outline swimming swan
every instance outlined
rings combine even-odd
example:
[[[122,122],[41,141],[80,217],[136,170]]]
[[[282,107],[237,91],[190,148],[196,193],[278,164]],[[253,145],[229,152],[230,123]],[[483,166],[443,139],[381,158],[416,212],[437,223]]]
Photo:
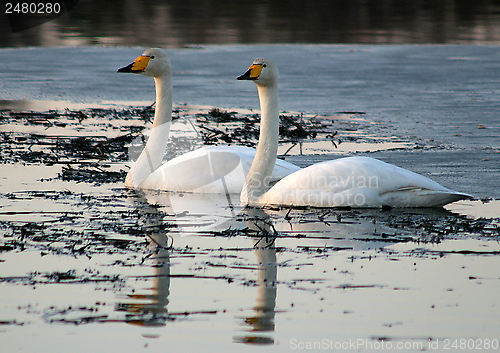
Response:
[[[156,107],[153,124],[150,136],[146,145],[139,157],[126,176],[125,185],[132,188],[164,190],[183,192],[210,193],[240,193],[250,166],[255,155],[255,149],[241,146],[208,146],[192,151],[168,161],[162,165],[170,130],[172,117],[172,72],[170,62],[167,55],[163,50],[156,48],[147,50],[133,62],[127,66],[119,69],[118,72],[135,73],[154,77],[156,90]],[[276,181],[301,168],[281,160],[277,160],[273,165],[271,180]]]
[[[256,155],[246,179],[240,198],[242,204],[257,206],[294,206],[371,208],[378,207],[437,207],[462,199],[470,198],[472,196],[450,190],[423,176],[376,159],[365,157],[347,157],[315,164],[286,176],[270,188],[270,177],[277,153],[279,113],[278,108],[278,69],[270,59],[256,59],[245,74],[239,76],[237,80],[251,80],[256,83],[262,112],[260,135]]]

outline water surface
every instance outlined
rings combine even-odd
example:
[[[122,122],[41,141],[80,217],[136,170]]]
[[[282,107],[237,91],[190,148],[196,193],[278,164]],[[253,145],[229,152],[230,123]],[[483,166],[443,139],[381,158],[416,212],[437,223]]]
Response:
[[[499,207],[498,98],[495,81],[497,46],[376,46],[338,45],[245,46],[235,45],[169,50],[175,70],[175,119],[170,153],[181,153],[204,143],[201,125],[254,144],[256,134],[236,135],[241,118],[257,113],[258,102],[254,85],[235,81],[256,56],[270,56],[280,64],[282,111],[320,132],[297,141],[283,135],[280,150],[284,157],[302,166],[347,155],[366,155],[380,158],[428,176],[452,188],[475,195],[476,201],[457,203],[438,210],[274,210],[246,212],[238,206],[238,195],[204,196],[163,193],[137,193],[122,187],[134,141],[149,131],[154,90],[151,78],[116,74],[116,69],[132,61],[144,48],[100,48],[96,47],[0,49],[0,60],[10,63],[0,84],[1,111],[0,244],[0,333],[2,345],[10,351],[78,351],[168,351],[291,351],[341,347],[356,341],[355,351],[381,350],[380,344],[404,347],[398,351],[442,351],[465,340],[476,347],[496,347],[498,326]],[[217,121],[210,112],[214,105],[235,118],[227,122]]]
[[[335,348],[355,344],[357,351],[379,350],[379,345],[405,347],[404,351],[442,351],[456,339],[495,344],[498,316],[496,294],[500,283],[496,270],[500,253],[498,201],[457,203],[441,210],[244,210],[239,207],[238,195],[198,195],[157,192],[136,192],[123,188],[121,178],[110,179],[127,168],[127,155],[120,154],[127,141],[104,151],[103,138],[112,140],[144,125],[144,107],[135,107],[130,112],[117,105],[113,109],[95,108],[47,113],[3,112],[3,137],[9,141],[9,150],[5,152],[1,187],[1,260],[2,345],[13,351],[49,350],[53,352],[66,351],[69,344],[75,352],[110,349],[119,351],[158,350],[192,351],[201,348],[226,352],[263,350],[288,352],[309,347]],[[196,124],[205,123],[206,110],[180,106],[172,137],[186,135],[186,119]],[[361,127],[357,134],[360,140],[377,138]],[[349,115],[336,116],[336,126],[343,126]],[[316,154],[295,155],[304,161]],[[59,137],[58,145],[46,142]],[[97,143],[101,150],[87,149]]]

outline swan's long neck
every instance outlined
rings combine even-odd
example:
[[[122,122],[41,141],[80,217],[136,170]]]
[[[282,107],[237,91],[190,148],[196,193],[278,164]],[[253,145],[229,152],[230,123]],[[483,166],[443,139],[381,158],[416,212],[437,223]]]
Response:
[[[271,176],[276,162],[279,134],[279,119],[278,96],[278,85],[276,83],[271,85],[257,85],[261,109],[261,119],[259,140],[255,157],[248,174],[240,197],[241,204],[252,205],[257,205],[259,199],[270,187]]]
[[[141,154],[128,173],[126,178],[125,185],[134,188],[139,187],[142,182],[154,171],[161,166],[169,135],[172,117],[172,80],[170,75],[155,78],[156,96],[156,107],[152,130],[147,143]]]

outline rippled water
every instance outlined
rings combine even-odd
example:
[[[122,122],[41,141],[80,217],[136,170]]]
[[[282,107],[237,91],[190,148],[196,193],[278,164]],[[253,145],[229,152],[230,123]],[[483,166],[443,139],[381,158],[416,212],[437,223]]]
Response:
[[[176,105],[175,154],[204,142],[198,133],[202,124],[231,135],[238,123],[218,124],[207,115],[213,105],[242,114],[253,114],[257,103],[254,87],[236,86],[234,79],[259,53],[271,56],[282,64],[282,101],[289,114],[325,127],[323,133],[299,141],[283,139],[279,152],[300,165],[355,153],[381,158],[424,174],[483,199],[462,202],[437,210],[241,210],[237,195],[204,196],[164,193],[137,193],[122,187],[132,141],[147,131],[153,95],[151,79],[119,76],[114,72],[150,45],[178,47],[193,43],[344,42],[498,42],[496,3],[418,2],[406,10],[407,2],[348,2],[328,2],[311,2],[285,7],[279,2],[169,2],[97,2],[83,1],[69,14],[35,29],[1,37],[1,46],[38,46],[104,44],[137,45],[142,48],[107,48],[91,47],[0,50],[4,73],[0,88],[0,157],[0,347],[10,352],[169,351],[281,351],[446,351],[466,345],[469,350],[497,351],[498,346],[499,238],[497,80],[493,77],[498,67],[496,46],[213,46],[169,51],[176,69],[176,100],[189,103]],[[316,21],[317,5],[322,3],[327,21]]]
[[[498,273],[498,201],[459,203],[446,210],[241,210],[237,195],[195,195],[158,192],[139,193],[123,188],[121,179],[110,181],[111,173],[126,169],[126,156],[121,156],[122,145],[110,146],[111,141],[143,125],[142,106],[128,113],[120,106],[37,114],[3,110],[2,135],[11,147],[3,152],[1,195],[0,293],[2,346],[11,351],[62,351],[84,352],[108,349],[125,352],[141,350],[164,351],[218,350],[223,352],[260,350],[285,351],[354,347],[358,351],[371,351],[382,346],[403,347],[405,351],[442,350],[456,340],[472,340],[474,344],[496,344],[498,315],[496,294],[500,288]],[[206,108],[181,106],[172,134],[186,134],[186,118],[196,124],[205,123]],[[362,128],[356,132],[360,141],[378,138]],[[313,150],[304,149],[302,159],[322,148],[307,139]],[[348,116],[338,116],[334,127],[343,127]],[[332,117],[313,117],[328,124]],[[381,142],[381,149],[392,147]]]

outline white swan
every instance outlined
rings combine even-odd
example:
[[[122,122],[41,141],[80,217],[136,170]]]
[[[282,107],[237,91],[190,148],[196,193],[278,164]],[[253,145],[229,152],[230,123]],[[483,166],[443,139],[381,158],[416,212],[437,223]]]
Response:
[[[454,201],[472,197],[469,195],[453,191],[425,177],[379,160],[367,157],[347,157],[315,164],[286,176],[270,188],[270,178],[276,156],[278,143],[278,71],[276,66],[270,59],[256,59],[245,74],[237,78],[241,80],[253,80],[257,85],[262,113],[260,135],[255,158],[247,177],[240,199],[243,205],[270,206],[357,207],[361,208],[382,207],[438,207]]]
[[[154,77],[156,90],[156,107],[152,130],[148,142],[137,160],[128,173],[125,182],[125,186],[133,188],[165,190],[183,192],[210,193],[240,193],[242,189],[245,179],[255,154],[255,149],[247,147],[233,146],[213,146],[201,148],[190,152],[168,161],[162,165],[169,135],[172,117],[172,74],[170,62],[167,55],[163,50],[156,48],[147,50],[128,66],[119,69],[118,72],[135,73]],[[301,168],[281,160],[277,160],[273,169],[271,179],[275,181]]]

